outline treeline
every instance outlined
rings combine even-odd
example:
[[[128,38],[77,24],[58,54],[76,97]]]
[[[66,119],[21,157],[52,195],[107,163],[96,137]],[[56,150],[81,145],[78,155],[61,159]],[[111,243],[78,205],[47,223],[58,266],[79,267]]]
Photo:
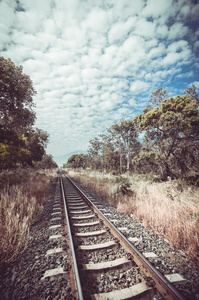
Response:
[[[36,118],[35,112],[33,110],[34,105],[33,98],[36,92],[28,75],[24,74],[22,66],[16,66],[11,60],[0,57],[0,171],[7,169],[13,169],[19,167],[50,168],[57,166],[51,155],[47,155],[45,151],[48,142],[49,136],[46,132],[37,128],[33,128]]]
[[[199,105],[199,99],[196,90],[194,85],[185,91],[183,96],[169,97],[165,88],[160,88],[151,95],[151,100],[145,109],[133,119],[120,121],[108,128],[105,134],[100,134],[89,142],[88,154],[75,154],[71,156],[65,166],[76,168],[80,167],[85,168],[99,169],[113,172],[117,174],[131,171],[141,173],[152,173],[158,176],[160,180],[165,180],[169,177],[173,179],[178,178],[184,178],[196,183],[199,181]],[[140,133],[144,136],[141,142],[139,138]]]

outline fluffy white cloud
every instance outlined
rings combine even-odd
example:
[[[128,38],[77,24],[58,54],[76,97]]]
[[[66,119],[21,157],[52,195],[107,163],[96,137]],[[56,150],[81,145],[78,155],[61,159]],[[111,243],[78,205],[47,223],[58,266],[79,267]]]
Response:
[[[191,18],[195,21],[198,5],[188,1],[179,1],[172,5],[172,0],[150,0],[146,1],[138,0],[107,0],[103,1],[57,0],[52,1],[46,0],[21,0],[19,4],[9,0],[0,1],[0,44],[1,54],[6,58],[10,57],[16,64],[23,64],[24,72],[29,75],[38,94],[35,98],[37,118],[36,126],[49,132],[51,139],[48,149],[54,156],[64,154],[77,150],[86,150],[90,139],[104,131],[109,126],[123,118],[133,117],[145,107],[150,94],[156,89],[169,83],[172,92],[176,83],[181,86],[186,78],[198,85],[195,71],[191,66],[197,67],[198,35],[185,19]]]
[[[128,36],[129,32],[131,32],[135,26],[137,19],[137,17],[135,16],[127,19],[126,22],[118,22],[114,23],[110,30],[108,34],[109,42],[111,44],[116,42],[120,42],[124,41],[124,39]]]
[[[153,47],[148,53],[147,55],[149,59],[155,59],[153,58],[163,57],[163,55],[164,55],[166,51],[165,47],[163,43],[159,43],[157,47]]]
[[[168,38],[171,39],[181,38],[185,36],[188,32],[188,28],[185,26],[184,26],[180,23],[176,23],[174,24],[170,27],[169,32]]]
[[[138,35],[142,36],[146,38],[149,38],[154,37],[155,31],[155,23],[147,21],[145,18],[143,18],[139,19],[136,23],[136,25],[134,33]]]
[[[199,81],[194,81],[193,83],[198,89],[199,87]]]
[[[157,1],[155,0],[148,0],[145,7],[144,8],[142,12],[142,14],[144,17],[148,17],[159,18],[161,17],[164,22],[165,20],[169,14],[169,13],[172,9],[172,0],[166,0],[168,1],[163,0],[159,0],[157,5]]]
[[[148,88],[149,88],[150,84],[146,82],[139,80],[134,81],[131,85],[130,88],[130,89],[133,93],[138,94],[144,92],[146,93]]]

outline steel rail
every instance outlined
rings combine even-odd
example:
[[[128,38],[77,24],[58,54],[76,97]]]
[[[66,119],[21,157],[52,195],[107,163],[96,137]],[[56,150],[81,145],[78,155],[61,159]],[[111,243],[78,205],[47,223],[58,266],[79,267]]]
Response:
[[[63,199],[65,212],[68,229],[69,238],[70,242],[70,245],[73,262],[74,269],[76,282],[78,295],[80,297],[77,299],[82,300],[84,299],[82,291],[81,285],[78,268],[77,265],[76,257],[74,248],[72,235],[70,227],[70,222],[68,214],[68,210],[67,210],[65,194],[64,189],[63,182],[61,174],[60,173],[59,179],[60,177],[60,182],[62,195]]]
[[[155,282],[157,290],[161,293],[164,298],[170,300],[185,300],[184,296],[166,279],[144,256],[138,251],[134,245],[129,242],[126,238],[103,214],[92,202],[87,196],[68,175],[64,174],[82,196],[94,209],[105,223],[107,224],[114,236],[118,238],[122,246],[127,250],[133,255],[134,260],[138,266],[142,269],[146,276],[151,276]]]

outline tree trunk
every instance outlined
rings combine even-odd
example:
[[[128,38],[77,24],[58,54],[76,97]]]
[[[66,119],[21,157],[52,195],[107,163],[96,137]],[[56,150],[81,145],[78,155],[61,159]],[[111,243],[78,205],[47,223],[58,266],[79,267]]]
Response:
[[[120,143],[120,174],[122,174],[122,153],[121,140]]]
[[[127,175],[129,176],[130,162],[130,148],[129,150],[130,146],[128,143],[128,145],[127,148],[128,146],[127,153]]]
[[[122,175],[122,153],[120,153],[120,172]]]

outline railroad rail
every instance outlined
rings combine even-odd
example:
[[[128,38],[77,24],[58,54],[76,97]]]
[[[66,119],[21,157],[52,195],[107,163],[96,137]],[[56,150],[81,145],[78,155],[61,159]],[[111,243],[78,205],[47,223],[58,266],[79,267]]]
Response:
[[[76,183],[64,173],[64,177],[60,171],[60,182],[61,192],[64,204],[67,225],[66,228],[69,242],[71,271],[71,285],[73,296],[77,299],[153,299],[151,298],[159,293],[165,299],[185,299],[168,279],[161,274],[135,247],[114,225],[102,211],[96,206],[94,201],[84,193]],[[134,268],[136,265],[136,273],[138,268],[145,279],[133,286],[107,293],[99,293],[89,294],[83,290],[82,283],[86,283],[87,277],[93,277],[95,273],[99,277],[108,271],[121,269]],[[78,261],[79,257],[83,258],[85,252],[96,251],[100,254],[100,249],[108,249],[115,246],[117,253],[117,247],[123,247],[127,256],[99,263],[83,263]],[[84,239],[97,239],[100,235],[102,238],[104,234],[109,236],[109,241],[101,243],[94,243],[90,245],[84,243]],[[149,278],[150,285],[144,280]],[[86,228],[85,232],[82,232],[82,228]]]

